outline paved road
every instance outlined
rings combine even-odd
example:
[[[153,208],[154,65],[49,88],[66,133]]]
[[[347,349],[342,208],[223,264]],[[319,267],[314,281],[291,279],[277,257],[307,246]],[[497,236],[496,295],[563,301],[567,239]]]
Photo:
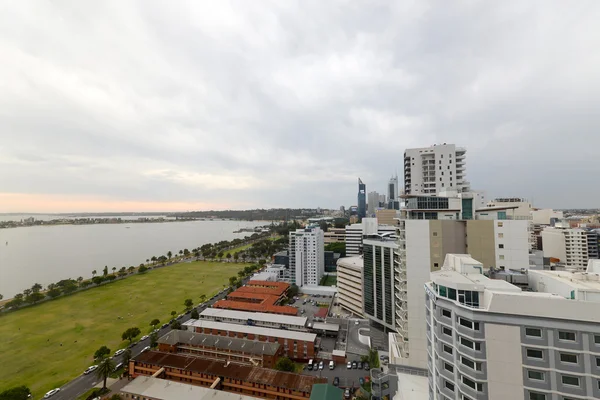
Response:
[[[61,391],[50,398],[53,400],[73,400],[75,399],[95,386],[101,381],[94,372],[87,375],[81,375],[61,387]],[[140,354],[143,348],[150,345],[150,340],[146,339],[137,343],[131,348],[132,352],[132,358]],[[208,300],[203,307],[199,307],[196,309],[200,312],[209,305],[211,305],[218,300],[223,299],[226,295],[226,290],[213,299]],[[179,320],[182,324],[190,319],[190,312],[182,316]],[[160,328],[158,335],[160,337],[167,333],[171,328],[167,327],[165,328]],[[122,361],[122,356],[118,356],[113,359],[114,362],[118,364]],[[250,278],[246,278],[243,283],[247,283]]]

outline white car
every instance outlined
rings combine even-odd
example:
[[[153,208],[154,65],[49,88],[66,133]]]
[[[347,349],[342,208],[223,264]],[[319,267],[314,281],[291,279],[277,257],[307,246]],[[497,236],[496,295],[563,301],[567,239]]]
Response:
[[[352,364],[353,363],[349,362],[347,364],[347,369],[352,369]]]
[[[117,350],[114,354],[114,356],[118,356],[122,354],[125,350],[126,349],[121,349]]]
[[[98,367],[97,365],[93,365],[89,367],[84,371],[84,375],[90,374],[91,372],[95,371]]]
[[[150,350],[150,346],[147,346],[143,348],[141,352],[142,353],[146,352]]]
[[[43,398],[45,399],[49,398],[60,391],[60,388],[55,388],[46,393]]]
[[[148,339],[149,336],[147,335],[145,335],[141,337],[140,340],[141,341]]]

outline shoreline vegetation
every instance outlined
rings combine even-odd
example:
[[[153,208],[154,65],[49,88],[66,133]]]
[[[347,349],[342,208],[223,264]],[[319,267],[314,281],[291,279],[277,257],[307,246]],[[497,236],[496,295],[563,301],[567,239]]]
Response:
[[[266,259],[276,252],[284,248],[288,240],[277,233],[279,227],[274,225],[268,230],[253,234],[242,239],[237,238],[230,241],[221,241],[217,243],[209,243],[193,249],[182,249],[177,252],[168,252],[164,255],[150,257],[137,266],[124,266],[119,269],[113,266],[109,271],[108,265],[99,270],[91,270],[91,278],[81,277],[61,280],[55,283],[48,284],[45,289],[39,282],[17,294],[11,299],[4,299],[0,293],[0,315],[20,309],[33,306],[62,297],[115,282],[137,274],[142,274],[150,270],[184,262],[203,261],[241,263],[245,262],[264,264]]]

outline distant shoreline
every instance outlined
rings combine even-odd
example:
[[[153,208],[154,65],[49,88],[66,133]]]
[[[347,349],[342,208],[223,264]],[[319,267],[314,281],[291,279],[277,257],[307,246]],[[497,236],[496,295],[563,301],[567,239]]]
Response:
[[[180,222],[201,221],[252,221],[250,220],[237,219],[229,218],[202,218],[184,217],[167,218],[163,217],[155,218],[151,218],[143,217],[135,219],[123,219],[119,217],[105,218],[62,218],[50,220],[36,220],[33,216],[19,221],[0,221],[0,229],[41,226],[77,225],[89,225],[112,224],[129,224],[152,223]]]

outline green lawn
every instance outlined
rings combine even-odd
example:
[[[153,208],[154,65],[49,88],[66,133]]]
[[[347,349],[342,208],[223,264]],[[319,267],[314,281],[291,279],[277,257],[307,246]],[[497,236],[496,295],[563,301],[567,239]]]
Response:
[[[195,262],[178,264],[149,271],[144,274],[138,274],[110,284],[0,316],[0,377],[0,392],[10,387],[26,384],[32,390],[34,398],[40,398],[46,391],[62,385],[83,372],[93,361],[93,354],[101,345],[107,345],[112,352],[129,344],[120,340],[122,332],[129,327],[138,326],[144,335],[151,330],[149,323],[154,318],[160,319],[161,323],[168,322],[172,310],[181,313],[184,309],[184,300],[191,297],[196,305],[200,302],[200,297],[203,293],[209,298],[227,284],[229,276],[237,276],[237,271],[249,264]]]
[[[332,286],[337,284],[337,276],[331,275],[325,275],[322,279],[321,285],[324,286]]]

